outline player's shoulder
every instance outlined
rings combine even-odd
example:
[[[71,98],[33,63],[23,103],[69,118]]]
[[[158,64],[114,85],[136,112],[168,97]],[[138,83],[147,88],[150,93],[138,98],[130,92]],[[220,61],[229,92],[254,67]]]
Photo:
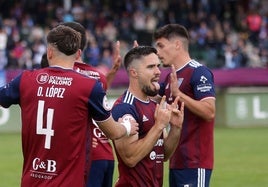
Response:
[[[117,119],[125,114],[129,114],[133,116],[135,118],[137,111],[136,113],[136,108],[134,104],[133,105],[133,100],[134,98],[132,94],[128,94],[131,93],[127,91],[117,99],[114,104],[111,111],[114,118]]]
[[[26,69],[28,70],[23,70],[21,71],[21,75],[27,75],[36,73],[42,71],[42,69],[32,69],[30,70]]]
[[[191,68],[195,69],[199,68],[203,68],[204,66],[204,65],[197,61],[193,59],[188,63],[188,67]]]
[[[187,67],[193,69],[193,70],[196,74],[197,72],[201,73],[199,72],[204,73],[212,73],[210,69],[205,65],[195,60],[191,60],[187,65]]]
[[[134,96],[132,93],[126,90],[122,95],[117,98],[117,100],[116,100],[114,105],[127,105],[125,106],[129,105],[132,105],[135,97]]]
[[[74,69],[75,71],[88,76],[94,78],[99,79],[105,77],[105,75],[96,68],[88,64],[79,62],[75,62],[74,67]]]
[[[134,95],[130,92],[129,91],[125,91],[124,94],[121,95],[115,102],[113,108],[114,109],[118,110],[119,109],[123,111],[123,110],[126,111],[135,111],[136,109],[137,102],[135,101],[137,100]]]
[[[78,70],[83,70],[94,71],[98,72],[97,69],[90,65],[85,63],[79,62],[75,62],[74,65],[74,70],[78,72],[80,71]]]
[[[44,69],[32,69],[30,70],[23,70],[20,74],[20,76],[24,79],[29,79],[37,77],[40,75],[46,75],[47,78],[48,75]]]

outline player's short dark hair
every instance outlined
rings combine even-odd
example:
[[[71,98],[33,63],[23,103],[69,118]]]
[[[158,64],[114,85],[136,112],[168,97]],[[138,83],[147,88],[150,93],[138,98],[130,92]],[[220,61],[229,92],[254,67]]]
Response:
[[[133,60],[141,59],[143,57],[153,53],[157,54],[157,50],[153,47],[149,46],[137,46],[139,47],[135,47],[128,51],[124,58],[124,65],[126,69],[128,69]]]
[[[77,52],[80,47],[81,37],[80,33],[79,33],[73,29],[67,26],[62,25],[58,25],[60,26],[57,26],[50,31],[49,32],[47,36],[47,42],[48,44],[52,44],[54,46],[61,52],[68,56],[72,55]]]
[[[163,26],[156,30],[153,34],[153,40],[156,40],[160,38],[164,38],[169,39],[173,37],[179,36],[180,37],[187,38],[185,39],[189,40],[189,35],[187,30],[183,25],[177,24],[168,24],[164,26]]]
[[[83,25],[77,22],[64,22],[59,24],[60,25],[64,25],[70,27],[81,34],[81,38],[80,49],[83,51],[85,49],[87,41],[86,32],[86,30]]]

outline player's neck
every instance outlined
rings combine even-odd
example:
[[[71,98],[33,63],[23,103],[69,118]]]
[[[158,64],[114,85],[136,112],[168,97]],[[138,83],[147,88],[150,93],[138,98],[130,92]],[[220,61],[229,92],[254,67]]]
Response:
[[[128,89],[129,92],[133,94],[136,98],[142,101],[146,101],[145,102],[149,100],[149,96],[143,93],[142,90],[140,90],[137,86],[133,87],[135,86],[130,86]]]
[[[185,55],[185,56],[178,57],[180,58],[175,61],[174,62],[173,64],[176,70],[182,68],[183,67],[191,61],[191,59],[189,55]]]
[[[56,66],[61,67],[67,69],[73,69],[74,62],[70,61],[55,60],[57,61],[52,61],[50,64],[50,66]]]
[[[85,63],[80,56],[77,60],[74,61],[80,63]]]

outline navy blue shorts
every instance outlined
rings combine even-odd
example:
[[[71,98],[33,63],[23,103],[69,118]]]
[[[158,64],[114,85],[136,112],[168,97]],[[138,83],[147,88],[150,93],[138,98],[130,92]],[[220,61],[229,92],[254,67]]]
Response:
[[[212,170],[210,169],[196,168],[198,169],[170,169],[169,172],[169,186],[172,187],[209,187],[210,179],[211,178]]]
[[[114,165],[114,161],[112,160],[94,160],[96,161],[92,161],[89,175],[86,187],[112,187],[113,179]]]

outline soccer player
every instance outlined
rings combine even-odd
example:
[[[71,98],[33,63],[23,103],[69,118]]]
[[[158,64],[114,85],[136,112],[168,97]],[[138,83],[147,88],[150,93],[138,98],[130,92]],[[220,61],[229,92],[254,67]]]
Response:
[[[129,86],[125,93],[118,98],[113,107],[112,114],[115,120],[121,118],[124,120],[134,119],[139,125],[139,133],[130,137],[124,137],[114,141],[115,148],[118,161],[119,178],[115,185],[117,187],[132,187],[143,186],[162,187],[163,181],[163,161],[167,160],[176,148],[180,134],[180,131],[183,119],[183,103],[182,103],[179,111],[177,108],[177,103],[179,98],[177,98],[173,104],[165,106],[165,97],[163,97],[159,105],[149,98],[155,96],[158,92],[159,86],[158,82],[160,77],[160,72],[159,68],[160,62],[155,48],[148,46],[139,46],[132,49],[127,53],[124,59],[124,64],[129,77]],[[170,121],[170,132],[165,131]]]
[[[182,130],[178,147],[170,160],[170,174],[169,179],[170,187],[188,186],[195,187],[208,187],[210,180],[213,167],[214,153],[213,149],[214,145],[214,138],[215,100],[215,94],[214,77],[211,71],[205,66],[190,57],[189,52],[189,36],[187,30],[182,25],[176,24],[169,24],[157,29],[153,36],[155,42],[158,55],[164,66],[173,66],[173,74],[176,73],[177,81],[177,85],[170,84],[170,76],[168,75],[165,81],[161,86],[159,93],[161,96],[165,95],[169,104],[173,102],[175,97],[180,96],[180,102],[185,102],[185,115]]]
[[[32,71],[26,70],[9,83],[0,88],[0,105],[4,107],[8,107],[13,104],[19,104],[21,109],[22,125],[22,149],[24,158],[21,185],[22,187],[35,186],[41,187],[68,186],[74,186],[81,187],[85,186],[84,173],[86,162],[86,141],[88,129],[88,122],[93,118],[105,134],[112,139],[123,137],[127,134],[135,134],[138,129],[135,123],[131,125],[127,122],[121,124],[114,121],[110,113],[110,109],[106,101],[106,94],[99,82],[82,75],[72,70],[74,62],[79,56],[79,50],[81,37],[79,33],[69,27],[63,26],[57,26],[48,33],[47,38],[47,56],[50,67]]]
[[[90,135],[92,138],[90,142],[88,142],[89,146],[87,149],[88,153],[90,150],[89,156],[90,154],[89,161],[87,164],[87,170],[91,170],[86,172],[88,176],[87,179],[87,187],[112,187],[114,167],[114,160],[113,149],[109,140],[94,121],[93,119],[90,123]],[[99,80],[102,84],[104,90],[107,90],[110,86],[115,75],[121,64],[122,59],[119,53],[120,46],[120,42],[118,40],[114,48],[113,63],[113,67],[109,71],[106,76],[102,73],[92,66],[83,62],[81,53],[80,57],[75,61],[74,70],[95,79]],[[85,48],[87,39],[86,35],[86,31],[84,27],[80,23],[76,22],[65,22],[60,24],[61,25],[68,26],[75,30],[81,34],[81,42],[80,49],[82,53]]]
[[[88,143],[89,147],[87,147],[88,155],[90,155],[87,164],[86,170],[87,176],[87,187],[93,186],[94,187],[112,187],[113,176],[114,168],[114,159],[113,150],[109,140],[94,121],[93,119],[90,123],[90,136],[93,138]],[[74,65],[74,69],[79,72],[88,76],[95,79],[100,80],[104,89],[107,90],[110,86],[115,75],[117,71],[121,65],[121,57],[119,53],[120,44],[119,40],[115,46],[113,58],[113,66],[107,74],[107,76],[100,72],[95,68],[83,62],[81,55],[76,61]],[[75,30],[81,34],[81,40],[80,49],[82,53],[87,41],[85,28],[81,24],[77,22],[65,22],[60,24],[61,25],[68,26]],[[44,54],[41,63],[42,68],[49,66],[46,58],[46,54]],[[90,175],[88,170],[91,170]]]

